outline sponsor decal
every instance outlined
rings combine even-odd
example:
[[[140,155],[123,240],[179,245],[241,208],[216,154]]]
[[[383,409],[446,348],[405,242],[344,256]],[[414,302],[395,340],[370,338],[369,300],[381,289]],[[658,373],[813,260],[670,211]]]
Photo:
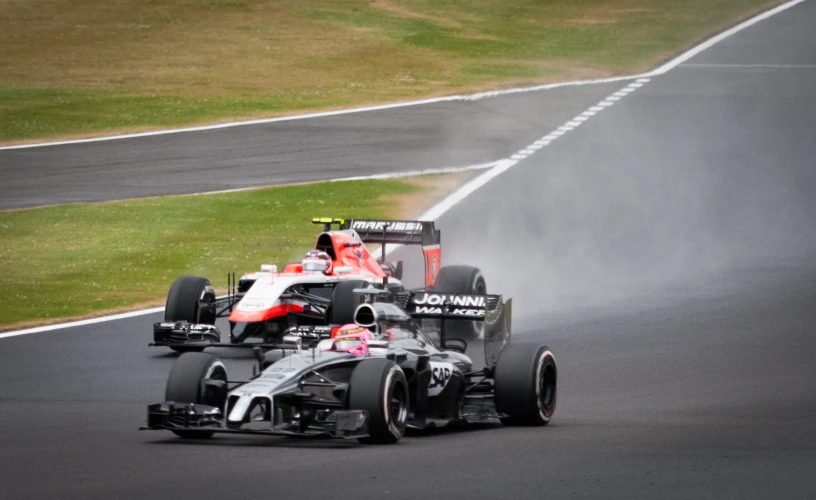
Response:
[[[434,362],[430,362],[431,370],[431,378],[428,395],[433,396],[440,394],[447,384],[452,375],[454,367],[452,363]]]
[[[246,311],[255,311],[262,310],[267,308],[267,304],[263,301],[253,300],[246,300],[248,301],[243,301],[239,304],[238,309]]]
[[[363,258],[364,254],[362,250],[360,249],[355,249],[354,251],[354,255],[356,256],[359,263],[361,266],[363,263]]]
[[[437,277],[439,270],[439,268],[438,255],[433,255],[431,259],[431,273],[434,280],[435,281]]]
[[[338,337],[336,338],[340,339],[340,336],[346,336],[361,333],[365,331],[365,327],[360,326],[358,327],[346,330],[342,330],[338,331]],[[347,339],[343,339],[341,340],[345,340]]]
[[[430,293],[423,292],[414,296],[412,302],[415,307],[415,313],[422,314],[427,314],[440,315],[444,313],[461,316],[484,317],[485,313],[485,296],[465,295]]]
[[[479,318],[483,318],[485,314],[484,309],[470,309],[454,308],[448,311],[443,311],[442,307],[417,306],[414,312],[417,314],[440,315],[447,314],[451,315],[464,316]]]
[[[360,230],[392,232],[405,232],[422,231],[422,222],[410,221],[373,221],[355,220],[352,225],[352,229]]]
[[[453,306],[472,307],[485,307],[485,297],[476,295],[462,295],[446,294],[428,293],[424,292],[415,296],[413,302],[416,305],[443,305],[449,301]]]

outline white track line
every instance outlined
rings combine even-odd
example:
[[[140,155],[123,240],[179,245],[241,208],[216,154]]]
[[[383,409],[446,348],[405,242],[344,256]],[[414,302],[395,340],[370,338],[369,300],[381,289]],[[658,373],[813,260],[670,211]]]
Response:
[[[3,333],[0,333],[0,339],[60,329],[69,328],[128,318],[150,314],[163,311],[165,307],[159,307],[155,308],[147,309],[118,314],[60,324],[50,325]]]
[[[297,182],[275,185],[268,185],[212,191],[174,195],[177,196],[199,196],[240,192],[263,189],[273,187],[294,186],[312,184],[322,182],[341,182],[367,180],[374,180],[393,179],[431,175],[439,175],[456,173],[468,171],[483,170],[494,167],[499,162],[495,162],[457,167],[447,167],[431,169],[397,172],[340,178],[324,180],[320,180]]]
[[[475,101],[487,98],[511,94],[548,90],[565,87],[591,85],[630,80],[642,75],[633,75],[598,79],[554,83],[530,87],[491,91],[465,95],[457,95],[413,101],[331,111],[264,119],[258,119],[217,124],[137,133],[69,140],[4,146],[0,146],[0,151],[99,142],[192,132],[197,132],[245,126],[325,117],[383,110],[453,101]]]
[[[389,173],[350,177],[334,179],[329,180],[328,182],[338,182],[383,179],[393,179],[418,176],[433,175],[449,174],[475,170],[483,170],[495,167],[499,162],[496,161],[488,163],[459,167],[450,167],[431,169]]]
[[[683,63],[711,47],[721,41],[759,22],[804,2],[806,0],[793,0],[761,13],[705,41],[659,67],[651,72],[648,73],[644,76],[655,76],[663,74]]]
[[[744,68],[751,69],[758,68],[762,69],[766,68],[773,69],[801,69],[811,69],[816,68],[816,64],[702,64],[686,63],[681,65],[681,67],[700,68]]]
[[[596,81],[598,83],[606,83],[612,81],[638,79],[619,91],[629,94],[649,81],[650,77],[664,74],[722,40],[750,26],[801,3],[806,0],[793,0],[756,16],[702,43],[656,69],[643,75]],[[479,188],[517,164],[519,160],[508,159],[493,162],[492,168],[466,183],[423,214],[417,219],[424,220],[435,220]],[[207,127],[200,127],[130,135],[132,137],[163,134],[244,125],[331,115],[430,103],[459,99],[458,97],[427,100],[383,106],[301,116],[267,120],[260,120]],[[56,330],[149,314],[161,311],[165,308],[155,308],[73,322],[0,333],[0,339],[22,335]],[[536,141],[532,144],[545,147],[565,132],[557,130]],[[602,107],[594,106],[577,116],[591,117],[612,105],[616,102],[603,100],[609,104]],[[509,93],[524,92],[556,87],[550,86],[541,86],[524,89],[514,89],[496,92]],[[89,142],[124,138],[124,136],[83,140],[74,142]],[[488,92],[476,95],[484,97],[503,94]],[[529,153],[518,152],[525,158],[535,153],[536,149]],[[568,82],[560,86],[590,83]],[[35,145],[25,145],[21,147],[35,147]],[[529,146],[520,151],[528,150]],[[611,96],[619,97],[616,93]]]

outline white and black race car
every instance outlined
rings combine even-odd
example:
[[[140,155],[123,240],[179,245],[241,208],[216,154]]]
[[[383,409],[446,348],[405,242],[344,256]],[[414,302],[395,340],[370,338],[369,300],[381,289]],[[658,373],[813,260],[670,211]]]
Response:
[[[366,443],[396,443],[409,427],[421,429],[457,422],[478,422],[495,420],[514,425],[544,425],[551,421],[556,405],[557,366],[552,352],[544,345],[510,343],[510,299],[505,303],[499,295],[459,295],[428,292],[400,292],[368,288],[356,291],[361,303],[354,313],[355,323],[373,334],[355,350],[337,349],[339,337],[323,340],[310,349],[303,346],[301,336],[286,336],[286,344],[272,349],[254,348],[259,363],[248,380],[237,382],[228,377],[224,364],[211,354],[196,352],[182,354],[173,366],[166,387],[165,402],[148,406],[147,426],[142,429],[168,430],[184,438],[206,438],[218,433],[233,433],[354,438]],[[463,320],[484,322],[484,367],[479,367],[465,354],[466,344],[463,340],[446,340],[445,324]],[[441,318],[440,342],[434,342],[421,327],[416,318]]]

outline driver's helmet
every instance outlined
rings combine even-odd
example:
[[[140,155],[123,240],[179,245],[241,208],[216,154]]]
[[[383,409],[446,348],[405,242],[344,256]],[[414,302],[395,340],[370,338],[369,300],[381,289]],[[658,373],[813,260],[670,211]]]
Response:
[[[365,356],[368,352],[368,341],[373,338],[371,331],[364,327],[354,324],[348,324],[340,327],[334,336],[334,350],[348,352],[358,357]]]
[[[330,271],[332,262],[330,257],[326,252],[317,250],[312,250],[307,253],[302,261],[303,272],[314,272],[312,273],[320,272],[328,274]]]

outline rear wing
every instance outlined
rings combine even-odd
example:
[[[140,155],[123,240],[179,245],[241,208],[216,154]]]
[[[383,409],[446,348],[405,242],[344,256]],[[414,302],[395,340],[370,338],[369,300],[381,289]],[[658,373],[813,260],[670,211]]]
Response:
[[[313,218],[313,224],[324,224],[324,231],[330,231],[333,224],[337,225],[339,230],[354,230],[364,243],[381,244],[382,260],[385,261],[387,244],[412,245],[421,245],[425,260],[425,286],[430,287],[435,283],[441,264],[441,231],[435,228],[434,221],[383,220],[354,219]]]
[[[445,321],[450,320],[466,320],[484,322],[484,346],[486,366],[490,367],[495,366],[498,356],[504,345],[510,342],[511,330],[512,298],[504,302],[501,295],[450,294],[426,292],[413,292],[408,299],[406,310],[411,316],[418,318],[433,318],[441,320],[440,339],[443,346],[445,342]]]

